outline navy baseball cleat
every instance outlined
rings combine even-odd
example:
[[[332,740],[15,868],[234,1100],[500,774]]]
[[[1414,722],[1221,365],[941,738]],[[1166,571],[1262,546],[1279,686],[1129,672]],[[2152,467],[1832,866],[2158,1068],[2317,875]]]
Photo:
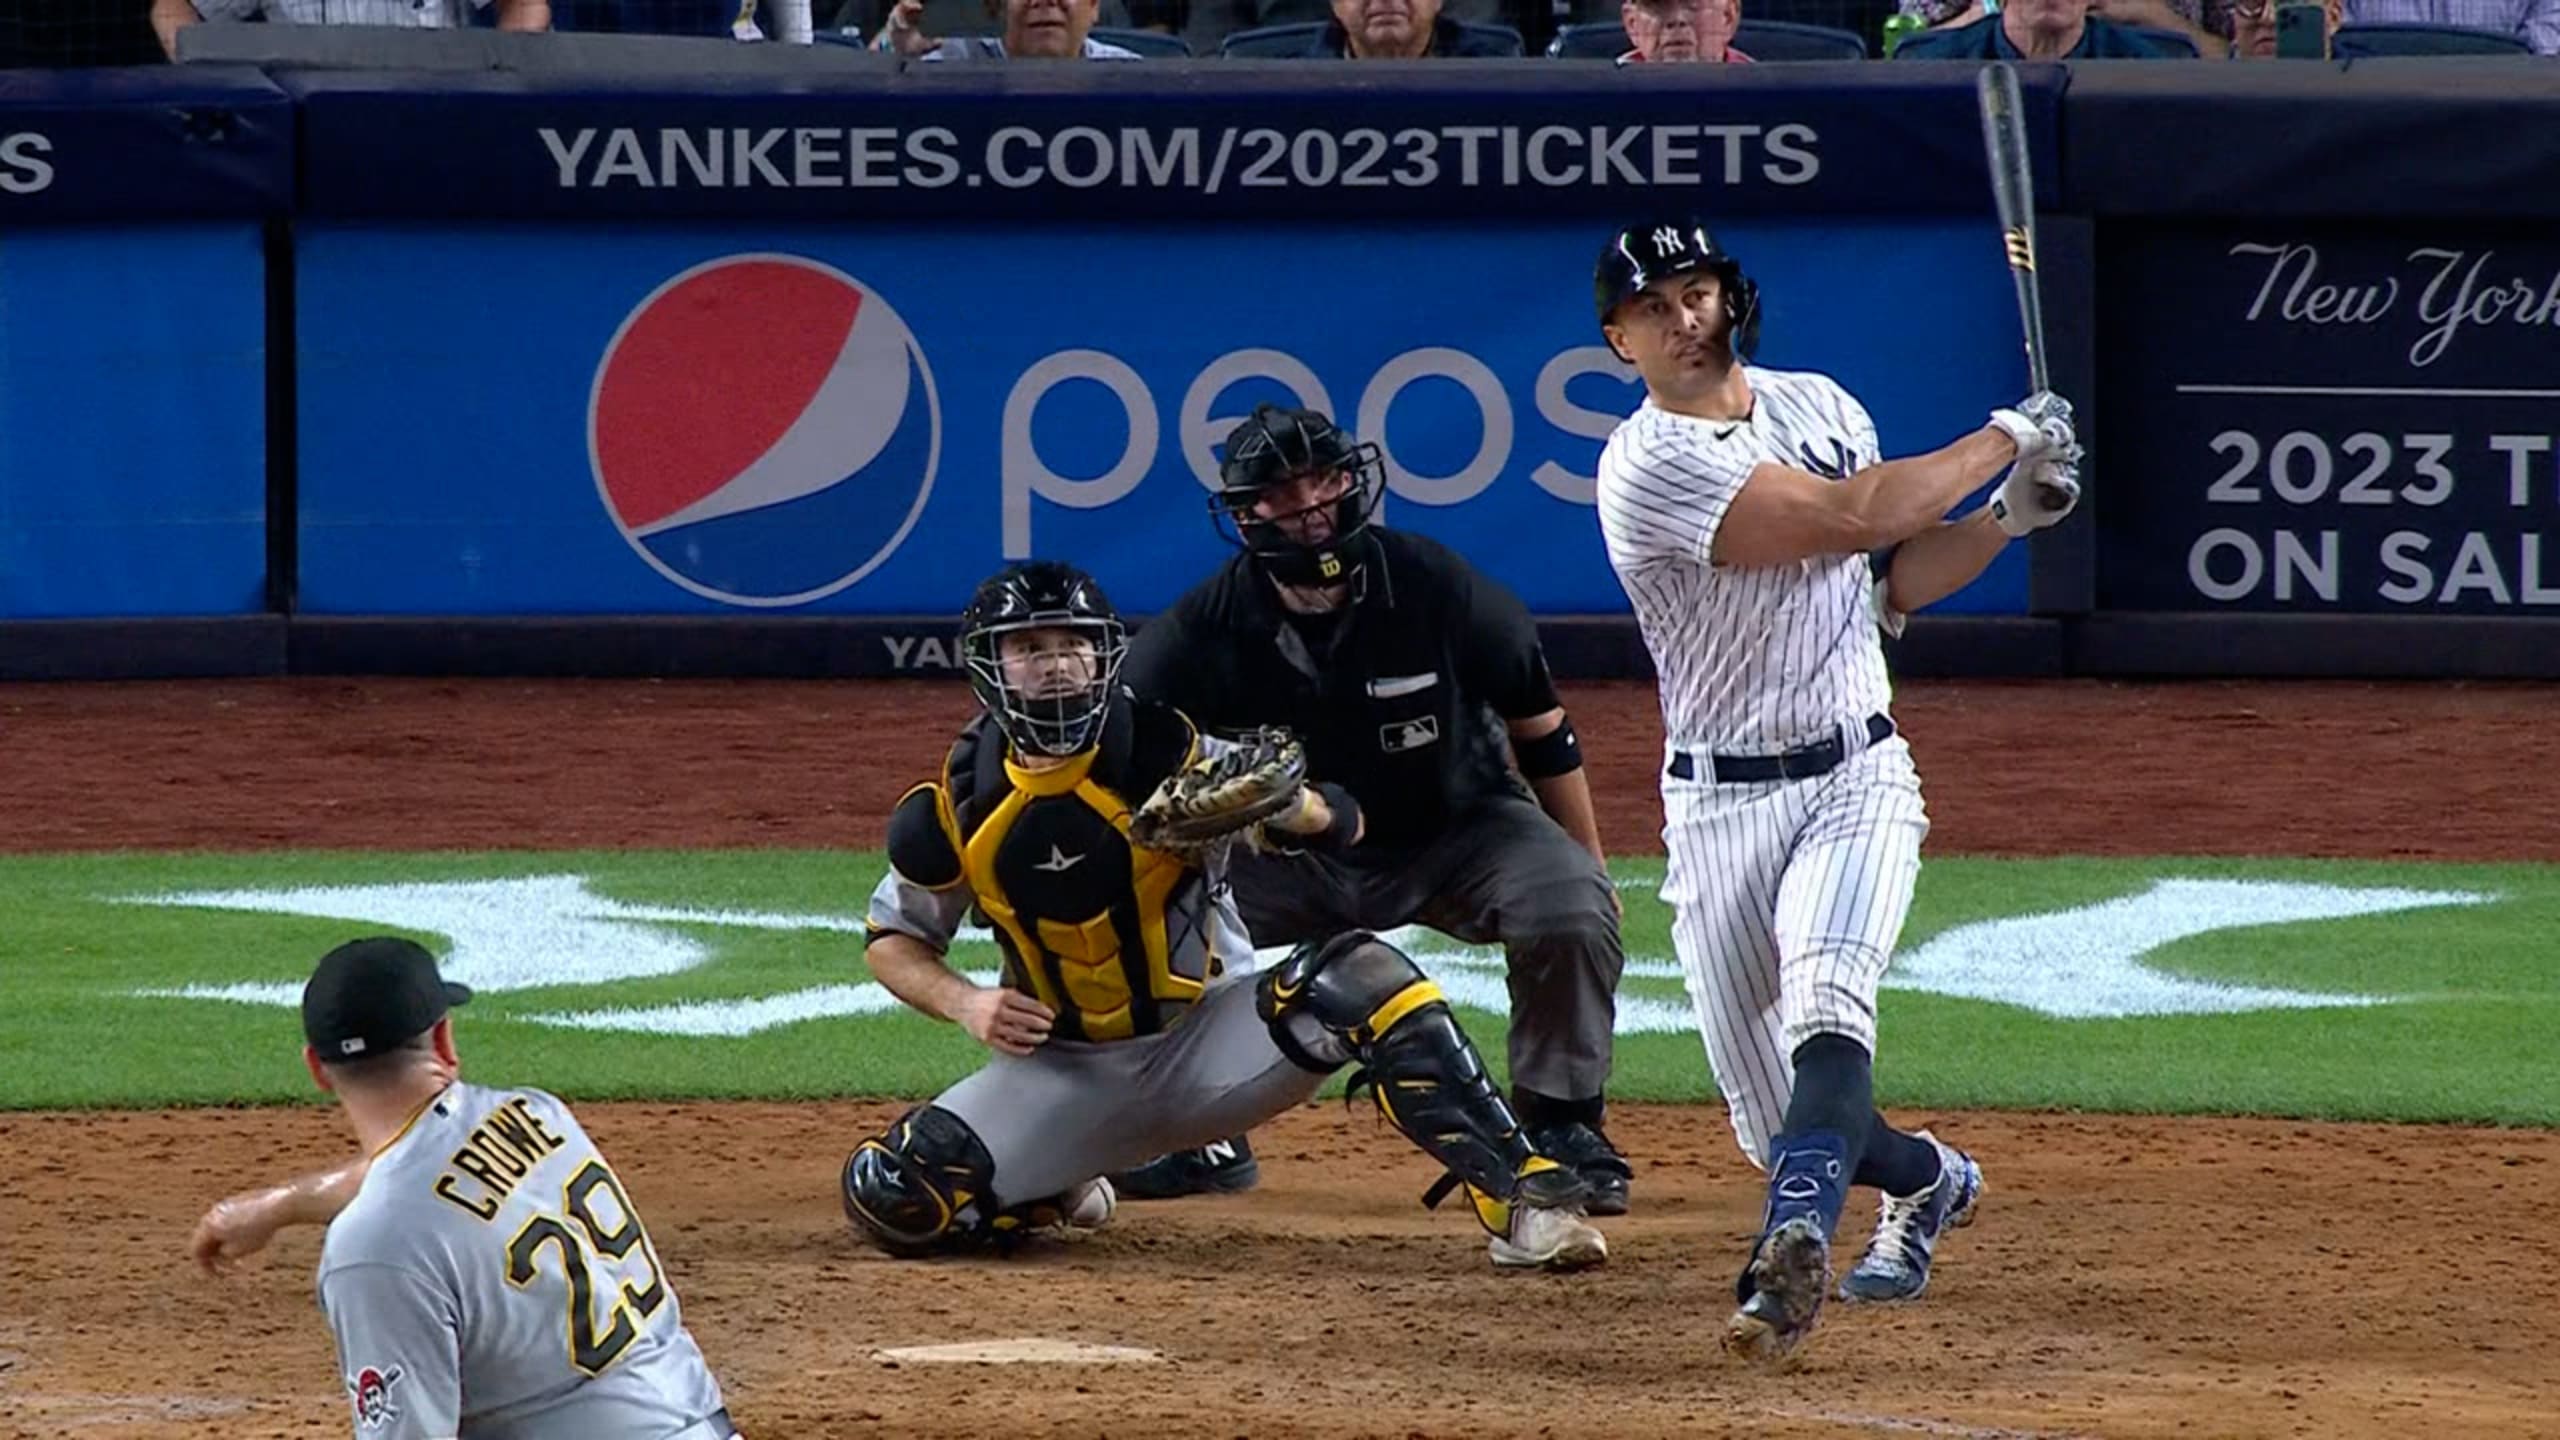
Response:
[[[1120,1199],[1168,1200],[1194,1194],[1235,1193],[1254,1188],[1260,1173],[1246,1137],[1240,1135],[1193,1149],[1172,1152],[1136,1168],[1110,1177]]]
[[[1726,1352],[1756,1364],[1775,1365],[1795,1350],[1812,1331],[1831,1281],[1828,1241],[1820,1214],[1800,1213],[1765,1233],[1736,1289],[1742,1304],[1728,1321],[1721,1342]]]
[[[1877,1226],[1864,1257],[1842,1280],[1838,1292],[1843,1300],[1858,1302],[1892,1302],[1918,1299],[1928,1284],[1935,1245],[1945,1230],[1969,1224],[1984,1186],[1980,1167],[1969,1155],[1939,1141],[1926,1130],[1915,1132],[1939,1149],[1942,1171],[1935,1184],[1911,1197],[1885,1196],[1881,1204]]]
[[[1591,1216],[1618,1216],[1628,1213],[1632,1167],[1601,1131],[1587,1123],[1573,1122],[1562,1125],[1526,1125],[1528,1138],[1538,1152],[1575,1172],[1589,1186],[1590,1194],[1584,1210]]]

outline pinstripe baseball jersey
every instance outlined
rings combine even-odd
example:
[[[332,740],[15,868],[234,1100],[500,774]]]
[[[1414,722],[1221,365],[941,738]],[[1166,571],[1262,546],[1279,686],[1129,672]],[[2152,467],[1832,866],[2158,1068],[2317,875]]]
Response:
[[[429,1103],[375,1158],[354,1199],[326,1231],[318,1280],[321,1304],[335,1334],[358,1440],[582,1440],[603,1436],[661,1440],[729,1440],[721,1392],[680,1315],[680,1306],[636,1211],[610,1168],[565,1104],[541,1091],[493,1089],[457,1082]]]
[[[1650,401],[1615,429],[1600,458],[1596,503],[1608,554],[1630,601],[1658,674],[1664,725],[1671,746],[1730,754],[1774,753],[1826,737],[1841,724],[1888,708],[1891,690],[1877,629],[1900,618],[1883,616],[1865,555],[1825,555],[1777,566],[1741,569],[1710,560],[1718,525],[1756,467],[1770,461],[1839,480],[1880,460],[1876,431],[1864,408],[1827,375],[1746,367],[1754,404],[1748,420],[1709,420],[1667,412]]]

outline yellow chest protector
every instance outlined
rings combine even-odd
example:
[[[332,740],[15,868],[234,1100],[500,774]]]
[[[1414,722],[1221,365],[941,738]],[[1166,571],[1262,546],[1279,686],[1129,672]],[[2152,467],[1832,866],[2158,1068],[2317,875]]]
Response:
[[[892,858],[902,874],[927,882],[967,883],[976,911],[995,933],[1006,960],[1006,980],[1056,1011],[1060,1038],[1104,1041],[1158,1032],[1202,993],[1220,963],[1209,947],[1207,888],[1199,871],[1173,856],[1130,843],[1131,793],[1142,798],[1193,753],[1193,731],[1178,712],[1123,700],[1105,724],[1103,743],[1055,768],[1032,772],[1011,761],[992,726],[974,725],[955,746],[941,783],[910,792],[891,828]]]

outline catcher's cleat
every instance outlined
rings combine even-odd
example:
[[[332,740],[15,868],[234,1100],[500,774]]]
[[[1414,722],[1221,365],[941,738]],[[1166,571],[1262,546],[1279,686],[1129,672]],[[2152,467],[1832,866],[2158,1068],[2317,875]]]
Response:
[[[1555,1125],[1528,1126],[1528,1136],[1539,1152],[1575,1171],[1591,1190],[1587,1213],[1597,1216],[1624,1215],[1628,1210],[1632,1168],[1601,1131],[1588,1124],[1574,1122]]]
[[[1258,1185],[1259,1167],[1245,1136],[1240,1135],[1192,1149],[1173,1152],[1111,1178],[1123,1198],[1146,1200],[1163,1200],[1198,1194],[1238,1193]]]
[[[1461,1187],[1491,1239],[1497,1264],[1576,1268],[1605,1258],[1605,1243],[1583,1218],[1589,1188],[1576,1172],[1536,1151],[1440,991],[1404,953],[1366,932],[1353,931],[1322,945],[1304,945],[1258,979],[1257,1007],[1283,1054],[1320,1073],[1334,1069],[1292,1033],[1294,1020],[1311,1020],[1360,1062],[1345,1099],[1366,1088],[1382,1116],[1447,1170],[1422,1198],[1431,1207]]]
[[[1842,1279],[1838,1291],[1842,1300],[1856,1302],[1895,1302],[1919,1299],[1929,1282],[1935,1246],[1945,1230],[1969,1224],[1984,1186],[1980,1166],[1969,1156],[1924,1131],[1917,1133],[1938,1149],[1942,1167],[1937,1181],[1917,1194],[1906,1197],[1885,1196],[1881,1203],[1877,1226],[1863,1259]]]
[[[1777,1365],[1798,1348],[1814,1327],[1831,1281],[1828,1242],[1819,1216],[1804,1213],[1783,1222],[1762,1237],[1737,1289],[1745,1296],[1725,1327],[1721,1346],[1728,1353],[1755,1364]]]
[[[1608,1249],[1604,1235],[1585,1219],[1581,1201],[1574,1198],[1586,1188],[1570,1171],[1552,1167],[1521,1176],[1512,1199],[1504,1207],[1505,1229],[1488,1240],[1491,1262],[1499,1268],[1537,1268],[1569,1272],[1605,1264]],[[1483,1212],[1489,1199],[1471,1189],[1470,1197]]]

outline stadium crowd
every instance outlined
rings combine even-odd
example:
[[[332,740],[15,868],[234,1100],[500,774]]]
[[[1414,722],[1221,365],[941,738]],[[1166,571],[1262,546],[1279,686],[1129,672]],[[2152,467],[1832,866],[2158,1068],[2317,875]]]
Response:
[[[674,34],[867,47],[922,61],[1044,58],[1122,60],[1201,56],[1358,59],[1531,56],[1628,64],[1721,64],[1853,58],[1946,59],[2266,58],[2375,52],[2560,54],[2560,0],[17,0],[0,8],[0,67],[154,63],[173,55],[187,26],[241,22]],[[2336,40],[2340,27],[2382,38],[2350,48]]]

